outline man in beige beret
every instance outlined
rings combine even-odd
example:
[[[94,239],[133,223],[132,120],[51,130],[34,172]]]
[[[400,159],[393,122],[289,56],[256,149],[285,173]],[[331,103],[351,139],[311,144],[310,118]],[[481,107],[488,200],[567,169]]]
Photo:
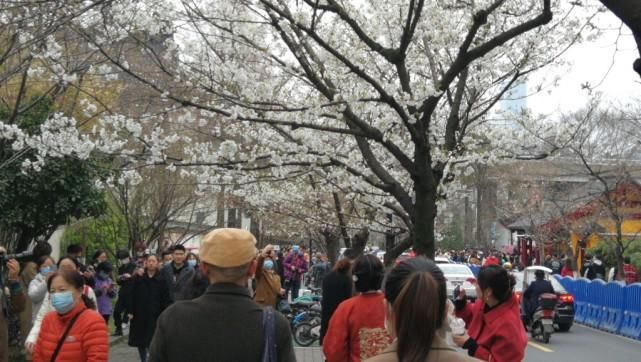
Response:
[[[256,238],[246,230],[227,228],[213,230],[203,238],[199,253],[202,271],[209,276],[210,285],[204,295],[194,300],[177,302],[163,312],[158,320],[156,329],[150,348],[150,362],[186,361],[190,362],[211,361],[222,362],[257,361],[295,361],[291,333],[288,322],[280,313],[270,310],[266,312],[251,299],[247,286],[248,280],[255,275],[257,264]],[[263,358],[265,353],[273,358]],[[265,342],[272,339],[273,343]]]

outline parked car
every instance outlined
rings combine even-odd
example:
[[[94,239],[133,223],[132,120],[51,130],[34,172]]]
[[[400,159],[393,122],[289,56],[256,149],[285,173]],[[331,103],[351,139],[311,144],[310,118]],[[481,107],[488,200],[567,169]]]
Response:
[[[531,266],[520,272],[515,272],[511,273],[516,277],[515,293],[521,305],[521,314],[523,322],[526,318],[523,298],[521,297],[525,290],[534,279],[534,270],[543,270],[546,275],[545,279],[551,282],[554,290],[558,297],[558,301],[555,310],[555,316],[554,323],[560,331],[569,331],[573,324],[575,312],[574,305],[574,298],[572,294],[568,293],[565,289],[552,274],[552,270],[542,266]]]
[[[436,256],[434,260],[436,264],[451,264],[452,262],[448,257],[444,256]]]
[[[476,299],[476,289],[475,287],[476,279],[473,273],[469,267],[461,264],[445,263],[438,263],[437,261],[438,266],[442,271],[446,279],[447,296],[454,299],[454,290],[457,286],[464,290],[468,298],[472,299]]]

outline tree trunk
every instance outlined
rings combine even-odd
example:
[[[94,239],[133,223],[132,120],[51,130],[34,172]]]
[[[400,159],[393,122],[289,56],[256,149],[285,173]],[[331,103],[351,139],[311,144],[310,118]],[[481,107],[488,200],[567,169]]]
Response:
[[[320,230],[320,234],[322,235],[325,240],[325,243],[327,252],[327,256],[330,263],[334,265],[338,259],[339,241],[340,239],[338,234],[332,230],[328,228],[324,228]]]
[[[351,240],[348,234],[346,224],[343,213],[338,193],[333,191],[333,197],[337,218],[339,222],[340,230],[343,240],[344,244],[346,248],[352,248]]]
[[[617,238],[616,242],[615,253],[617,265],[617,272],[613,279],[617,280],[624,280],[624,269],[623,271],[624,259],[623,237],[622,230],[622,222],[616,217],[616,228]]]
[[[359,232],[354,235],[352,239],[352,250],[354,256],[360,256],[363,252],[366,246],[369,239],[369,230],[366,228],[362,228]]]
[[[401,255],[407,249],[412,246],[412,239],[408,237],[395,245],[388,246],[386,249],[386,253],[384,257],[384,264],[387,266],[392,266],[397,257]]]
[[[225,223],[225,190],[223,185],[220,192],[218,195],[217,202],[216,227],[220,228],[224,227]]]
[[[414,252],[418,255],[423,255],[433,259],[435,252],[434,233],[434,229],[436,213],[437,209],[436,204],[436,197],[434,189],[430,190],[424,186],[419,182],[415,182],[415,196],[416,198],[413,219],[413,230],[410,231],[410,237],[413,241],[413,246]]]

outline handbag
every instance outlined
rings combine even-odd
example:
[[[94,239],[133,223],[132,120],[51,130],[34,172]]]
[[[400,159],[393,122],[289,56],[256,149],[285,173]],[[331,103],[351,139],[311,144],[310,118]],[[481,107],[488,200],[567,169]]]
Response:
[[[278,357],[277,352],[277,347],[275,331],[275,314],[273,308],[268,307],[263,310],[262,321],[265,338],[264,348],[262,356],[262,362],[277,362]]]
[[[51,362],[55,362],[56,359],[61,349],[63,344],[67,337],[70,331],[70,330],[75,323],[79,317],[86,309],[83,309],[71,319],[64,332],[58,342],[51,359]]]

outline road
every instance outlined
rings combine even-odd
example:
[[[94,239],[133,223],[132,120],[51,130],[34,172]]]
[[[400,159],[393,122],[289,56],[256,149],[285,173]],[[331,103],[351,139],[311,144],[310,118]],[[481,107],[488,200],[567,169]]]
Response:
[[[525,361],[530,362],[574,361],[589,362],[593,361],[624,362],[637,362],[641,360],[641,341],[636,341],[589,328],[579,325],[574,325],[569,333],[557,333],[552,336],[549,344],[541,344],[530,341],[526,353],[526,357]]]
[[[578,325],[574,325],[569,333],[557,333],[553,335],[549,344],[543,344],[530,341],[526,353],[526,362],[565,362],[570,361],[593,362],[637,362],[641,360],[641,341],[635,341]],[[112,347],[110,351],[110,362],[134,362],[138,360],[136,349],[127,346],[126,341]],[[297,348],[296,352],[299,362],[322,362],[319,348]]]

